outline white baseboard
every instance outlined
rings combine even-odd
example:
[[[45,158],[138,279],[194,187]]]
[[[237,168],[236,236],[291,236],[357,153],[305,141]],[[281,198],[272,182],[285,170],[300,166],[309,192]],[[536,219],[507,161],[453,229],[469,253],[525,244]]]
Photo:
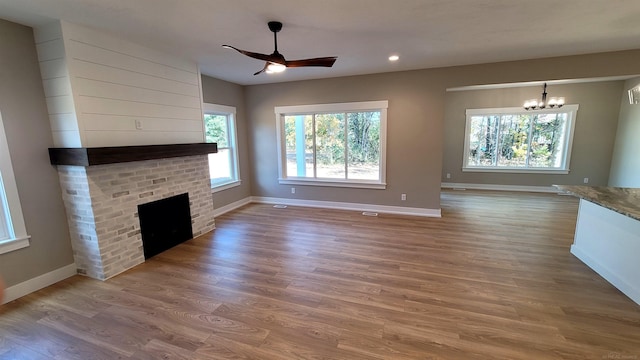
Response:
[[[36,291],[77,274],[76,263],[71,264],[23,282],[9,287],[5,290],[4,299],[0,299],[0,303],[4,304]]]
[[[489,184],[458,183],[448,183],[444,182],[441,184],[441,188],[452,189],[457,189],[461,190],[465,189],[476,190],[485,190],[506,191],[529,192],[554,193],[559,193],[558,189],[552,186],[531,186],[511,185]]]
[[[368,204],[339,202],[308,200],[282,198],[264,197],[252,197],[252,202],[271,204],[279,204],[295,206],[324,208],[360,211],[384,213],[415,216],[432,217],[441,217],[441,209],[431,209],[404,207]]]
[[[251,197],[247,197],[247,198],[242,199],[226,205],[219,208],[215,208],[213,213],[214,217],[214,218],[241,207],[252,202],[252,198]]]

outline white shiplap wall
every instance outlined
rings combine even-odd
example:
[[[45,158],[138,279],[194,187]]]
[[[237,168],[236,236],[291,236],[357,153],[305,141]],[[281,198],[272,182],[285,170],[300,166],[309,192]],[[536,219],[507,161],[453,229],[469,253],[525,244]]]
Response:
[[[66,81],[71,97],[65,94],[64,109],[56,110],[60,105],[48,99],[50,113],[75,109],[76,129],[81,146],[89,147],[203,142],[203,131],[201,89],[199,70],[195,62],[153,50],[90,28],[61,21],[58,32],[62,34],[61,41],[55,40],[55,50],[48,51],[57,56],[62,55],[62,61],[66,66]],[[74,147],[79,146],[72,136],[58,136],[59,142],[64,142],[64,146]],[[45,41],[37,45],[46,53],[47,36],[36,36],[36,43],[40,38]],[[56,138],[55,122],[57,127],[61,121],[51,118],[52,129]],[[74,131],[65,127],[64,131]],[[46,80],[43,75],[46,90]]]
[[[34,34],[39,61],[44,90],[55,147],[81,147],[81,137],[72,95],[70,80],[66,59],[61,27],[61,23],[57,22],[42,27],[36,28]]]

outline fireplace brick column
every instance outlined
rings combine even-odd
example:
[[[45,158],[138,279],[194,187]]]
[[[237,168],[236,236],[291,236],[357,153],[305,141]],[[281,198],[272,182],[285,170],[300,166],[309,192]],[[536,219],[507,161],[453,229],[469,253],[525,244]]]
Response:
[[[70,230],[75,262],[79,273],[101,280],[107,279],[143,262],[144,258],[137,209],[137,205],[188,192],[189,195],[194,238],[214,229],[213,206],[209,177],[209,171],[207,154],[192,156],[84,167],[59,165],[58,169]]]

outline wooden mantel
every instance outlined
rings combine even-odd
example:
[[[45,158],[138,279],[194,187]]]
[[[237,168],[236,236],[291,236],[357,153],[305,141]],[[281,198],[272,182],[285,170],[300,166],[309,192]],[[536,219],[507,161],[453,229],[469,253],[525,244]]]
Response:
[[[84,148],[49,148],[50,161],[52,165],[65,165],[88,166],[147,160],[198,155],[203,155],[217,152],[217,143],[190,143],[188,144],[148,145],[136,146],[98,147]]]

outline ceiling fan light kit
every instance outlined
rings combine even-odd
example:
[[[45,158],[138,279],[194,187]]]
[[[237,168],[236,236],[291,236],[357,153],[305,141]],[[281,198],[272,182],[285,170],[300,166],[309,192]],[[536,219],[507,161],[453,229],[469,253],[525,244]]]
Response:
[[[276,63],[269,63],[266,68],[265,72],[269,74],[273,73],[277,73],[282,72],[286,70],[286,66],[282,64]]]
[[[283,55],[278,52],[277,43],[277,34],[282,28],[282,22],[271,21],[267,23],[269,28],[274,34],[274,52],[269,55],[247,51],[228,45],[221,45],[225,48],[232,49],[242,54],[252,58],[265,61],[265,65],[263,69],[253,74],[257,75],[263,72],[270,73],[276,73],[283,72],[286,68],[301,67],[332,67],[338,57],[326,57],[306,59],[296,60],[286,60]]]

